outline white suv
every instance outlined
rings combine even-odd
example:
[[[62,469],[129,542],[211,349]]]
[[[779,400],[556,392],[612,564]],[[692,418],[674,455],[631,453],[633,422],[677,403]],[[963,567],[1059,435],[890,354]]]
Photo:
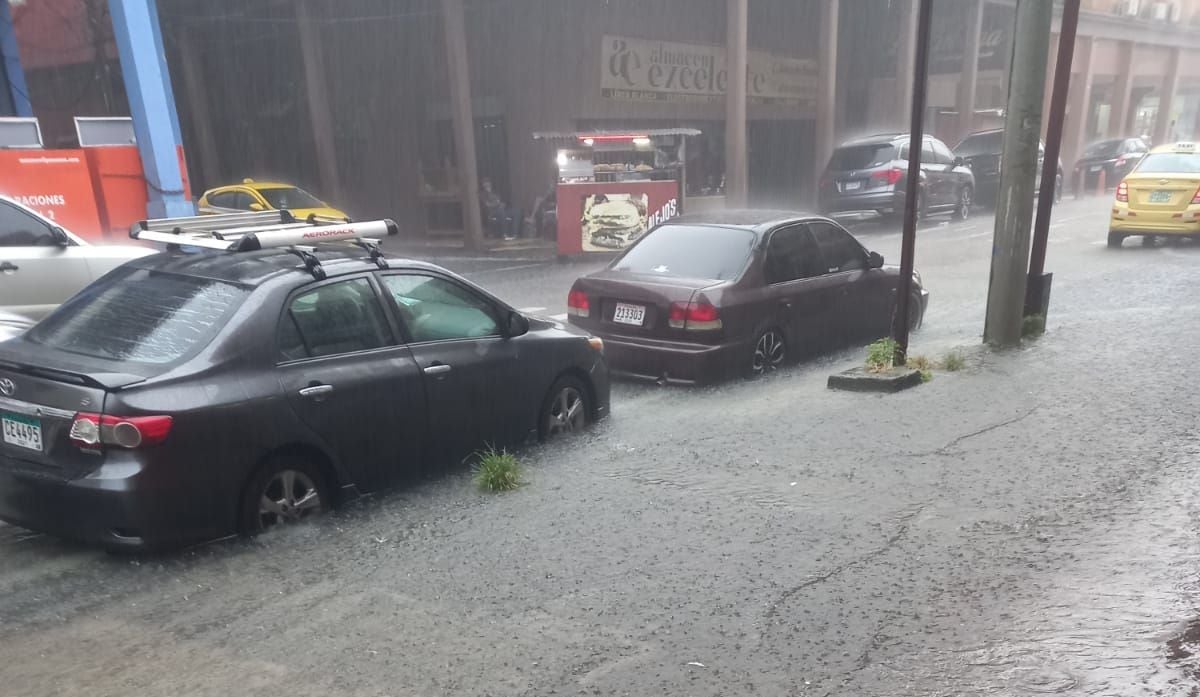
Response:
[[[0,314],[7,312],[38,320],[97,278],[128,260],[153,253],[152,249],[129,245],[91,245],[43,216],[7,197],[0,195]]]

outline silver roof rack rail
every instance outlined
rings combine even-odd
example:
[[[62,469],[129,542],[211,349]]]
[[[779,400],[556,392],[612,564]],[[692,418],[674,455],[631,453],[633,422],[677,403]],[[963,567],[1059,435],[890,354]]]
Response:
[[[148,220],[139,221],[131,227],[130,235],[132,239],[165,244],[173,248],[190,247],[232,252],[244,252],[273,248],[283,248],[301,258],[309,272],[321,279],[325,275],[316,256],[316,248],[308,245],[331,243],[350,243],[367,251],[370,258],[379,268],[387,268],[387,262],[379,249],[380,237],[398,234],[398,226],[391,219],[357,222],[342,221],[310,215],[305,221],[298,221],[287,211],[267,211]]]

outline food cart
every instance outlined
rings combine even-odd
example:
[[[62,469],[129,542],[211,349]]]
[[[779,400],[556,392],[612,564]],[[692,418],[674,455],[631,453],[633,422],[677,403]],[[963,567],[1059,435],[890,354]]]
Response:
[[[686,186],[686,137],[700,134],[700,130],[680,128],[633,131],[538,132],[533,134],[534,139],[547,141],[556,146],[557,184],[556,191],[558,251],[560,255],[619,251],[630,245],[648,230],[683,211]]]

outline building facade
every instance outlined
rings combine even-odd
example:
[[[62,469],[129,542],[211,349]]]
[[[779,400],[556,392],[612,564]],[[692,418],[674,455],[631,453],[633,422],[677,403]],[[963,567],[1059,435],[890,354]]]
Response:
[[[730,156],[746,161],[749,204],[807,206],[821,165],[837,142],[857,134],[907,130],[916,19],[916,0],[254,0],[160,0],[157,5],[195,190],[248,177],[292,180],[362,217],[392,215],[412,234],[462,229],[466,185],[459,155],[467,121],[454,119],[456,87],[466,75],[475,168],[510,205],[527,211],[555,180],[555,153],[533,132],[691,127],[701,131],[688,148],[689,190],[720,191]],[[1200,0],[1083,0],[1062,156],[1068,163],[1094,138],[1144,134],[1157,141],[1200,137]],[[120,115],[125,110],[119,73],[104,68],[116,58],[102,27],[104,0],[47,0],[13,6],[14,23],[35,112],[43,118],[47,143],[70,144],[69,116]],[[952,145],[967,132],[1002,125],[1015,0],[935,0],[926,128]],[[727,143],[727,92],[731,7],[746,5],[746,144]],[[463,43],[446,42],[452,26],[461,26]],[[75,22],[56,33],[55,16]],[[65,35],[71,46],[54,47]]]

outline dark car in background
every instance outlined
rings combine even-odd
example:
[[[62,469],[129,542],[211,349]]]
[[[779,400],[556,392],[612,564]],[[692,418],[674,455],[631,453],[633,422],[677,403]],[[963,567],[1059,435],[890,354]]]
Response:
[[[241,252],[164,253],[129,262],[95,282],[24,334],[0,344],[0,521],[115,548],[155,548],[249,532],[321,512],[347,494],[377,490],[456,461],[488,443],[497,446],[577,430],[608,412],[609,379],[600,341],[564,324],[525,316],[477,286],[435,265],[394,259],[383,269],[362,253],[319,248],[321,274],[312,273],[286,248]]]
[[[825,215],[865,212],[874,212],[882,216],[898,215],[904,211],[908,164],[908,134],[884,134],[849,140],[835,149],[820,180],[818,193],[820,212]],[[959,219],[969,218],[974,195],[975,183],[971,170],[938,139],[925,136],[921,158],[921,186],[918,199],[918,214],[949,213]]]
[[[604,269],[577,279],[568,296],[568,321],[602,338],[613,374],[676,383],[706,383],[740,375],[754,376],[776,369],[787,360],[889,335],[900,276],[898,267],[885,266],[882,256],[869,252],[839,224],[829,218],[793,212],[732,210],[680,217],[653,229]],[[913,328],[921,323],[929,295],[914,277],[909,322]]]
[[[999,192],[1002,157],[1003,129],[993,129],[969,134],[954,149],[954,154],[962,159],[973,173],[975,182],[975,200],[982,205],[994,206]],[[1035,197],[1040,191],[1045,150],[1044,141],[1039,140],[1038,166],[1035,181]],[[1062,160],[1058,160],[1056,171],[1055,192],[1055,200],[1061,200],[1064,180]]]
[[[1092,191],[1098,187],[1101,173],[1104,174],[1105,190],[1115,188],[1122,179],[1131,172],[1149,150],[1149,146],[1142,138],[1128,137],[1102,140],[1088,146],[1075,164],[1074,171],[1074,181],[1078,191]]]

